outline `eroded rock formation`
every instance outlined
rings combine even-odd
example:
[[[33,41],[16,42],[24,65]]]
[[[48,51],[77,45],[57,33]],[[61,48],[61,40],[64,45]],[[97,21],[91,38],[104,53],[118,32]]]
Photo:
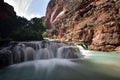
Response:
[[[52,36],[56,35],[58,39],[63,40],[76,42],[80,42],[80,41],[84,42],[88,45],[90,49],[104,51],[110,51],[119,50],[120,42],[120,0],[51,0],[48,5],[46,15],[46,19],[47,23],[49,26],[49,37],[54,37]]]

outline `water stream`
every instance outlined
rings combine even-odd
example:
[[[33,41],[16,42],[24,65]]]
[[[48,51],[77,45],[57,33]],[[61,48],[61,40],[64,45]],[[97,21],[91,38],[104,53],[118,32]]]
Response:
[[[0,59],[1,60],[0,62],[4,63],[4,61],[2,58],[8,59],[5,61],[7,62],[9,66],[0,70],[0,80],[120,80],[120,55],[112,52],[111,53],[94,51],[86,50],[84,49],[80,46],[75,46],[71,43],[68,43],[56,41],[50,41],[44,40],[46,41],[30,42],[12,42],[9,46],[5,48],[0,51],[0,57],[2,54],[2,57]]]

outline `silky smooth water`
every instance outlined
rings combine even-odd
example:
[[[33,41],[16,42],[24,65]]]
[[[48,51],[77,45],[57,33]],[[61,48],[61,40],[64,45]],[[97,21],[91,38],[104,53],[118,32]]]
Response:
[[[57,41],[48,41],[44,40],[46,41],[30,42],[14,42],[7,47],[1,50],[0,51],[0,56],[4,56],[0,58],[0,63],[2,60],[2,64],[7,62],[3,61],[6,59],[8,62],[8,66],[0,70],[0,80],[120,80],[120,55],[113,52],[103,52],[86,50],[80,46],[74,46],[74,45],[70,43],[66,43]]]
[[[111,53],[100,52],[92,51],[85,51],[87,50],[81,52],[86,53],[90,52],[89,53],[89,55],[85,55],[88,57],[73,59],[61,59],[57,58],[45,60],[37,60],[33,61],[25,62],[19,64],[15,64],[8,67],[2,70],[0,70],[0,80],[120,80],[120,55]]]
[[[7,63],[6,65],[9,65],[22,62],[35,60],[44,59],[60,58],[69,58],[67,59],[75,58],[79,58],[83,56],[80,52],[79,48],[70,43],[66,43],[58,41],[52,41],[45,40],[41,41],[37,41],[23,42],[11,42],[11,44],[7,47],[6,47],[1,50],[0,51],[0,62],[2,62],[2,64],[0,63],[1,65]]]

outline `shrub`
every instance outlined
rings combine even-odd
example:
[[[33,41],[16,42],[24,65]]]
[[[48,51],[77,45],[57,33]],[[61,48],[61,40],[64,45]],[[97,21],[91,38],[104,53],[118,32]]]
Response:
[[[49,35],[48,34],[47,32],[43,32],[42,37],[45,38]]]

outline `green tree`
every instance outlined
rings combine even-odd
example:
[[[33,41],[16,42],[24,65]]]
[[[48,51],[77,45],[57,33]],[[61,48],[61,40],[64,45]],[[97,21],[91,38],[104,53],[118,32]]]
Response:
[[[17,41],[26,40],[41,40],[43,39],[42,36],[47,36],[46,29],[47,26],[45,22],[45,18],[44,17],[40,18],[34,18],[30,20],[30,21],[23,17],[16,16],[12,16],[14,17],[10,17],[9,19],[4,20],[0,20],[0,38],[1,40],[4,39],[19,40]]]

